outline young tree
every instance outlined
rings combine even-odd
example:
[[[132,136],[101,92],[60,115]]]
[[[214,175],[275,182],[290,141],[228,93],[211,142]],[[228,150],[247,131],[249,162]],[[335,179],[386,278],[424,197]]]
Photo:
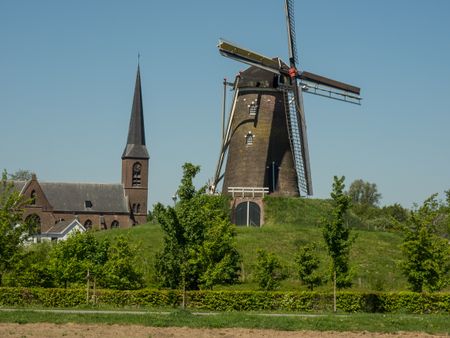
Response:
[[[0,286],[2,283],[2,277],[4,273],[12,268],[23,243],[28,238],[27,234],[29,229],[28,225],[23,222],[23,208],[28,202],[14,187],[12,183],[7,181],[7,175],[4,170],[0,184]]]
[[[351,246],[355,239],[351,234],[350,228],[345,223],[345,216],[350,206],[350,197],[344,193],[344,184],[345,176],[339,178],[335,175],[331,195],[334,205],[331,217],[325,224],[323,235],[328,253],[331,258],[331,263],[330,270],[332,279],[336,288],[342,288],[351,286],[351,276],[349,266],[349,256]]]
[[[130,245],[124,236],[120,236],[109,246],[108,253],[108,259],[103,268],[102,277],[99,282],[100,285],[106,288],[124,290],[140,289],[143,285],[142,274],[137,271],[134,266],[134,260],[136,256],[136,248]]]
[[[440,204],[437,200],[437,193],[428,198],[418,210],[412,212],[407,225],[404,229],[405,236],[402,246],[402,250],[404,254],[404,259],[401,266],[404,274],[409,282],[412,291],[421,292],[425,289],[429,291],[437,291],[449,284],[450,258],[450,246],[447,240],[437,235],[436,230],[436,226],[442,217]]]
[[[54,280],[49,267],[49,256],[52,246],[50,242],[43,242],[41,243],[33,244],[25,247],[24,249],[19,252],[16,260],[10,272],[5,274],[4,281],[5,285],[9,286],[32,287],[54,287]]]
[[[215,284],[226,283],[233,283],[238,279],[240,257],[235,247],[235,232],[234,227],[229,220],[228,200],[222,196],[210,196],[205,194],[205,188],[196,191],[192,181],[201,168],[186,162],[183,166],[183,177],[177,193],[180,199],[175,207],[167,207],[157,204],[153,212],[164,233],[164,240],[163,249],[157,254],[155,266],[158,280],[163,287],[191,289],[197,289],[201,287],[210,288]]]
[[[299,251],[295,259],[299,279],[308,286],[309,290],[313,290],[315,286],[320,286],[323,282],[323,277],[316,271],[319,267],[320,261],[315,251],[317,246],[313,243],[304,246],[300,247]]]
[[[94,237],[92,233],[89,232],[85,233],[76,233],[64,241],[59,242],[51,249],[50,256],[49,266],[56,284],[60,286],[66,287],[72,284],[84,284],[88,271],[92,275],[96,276],[97,279],[101,279],[103,272],[103,267],[108,259],[109,242],[105,240],[99,241]]]
[[[279,287],[280,282],[286,278],[282,271],[282,267],[280,262],[276,255],[272,253],[270,253],[260,248],[257,252],[257,264],[256,269],[255,278],[260,288],[266,291],[273,290]]]

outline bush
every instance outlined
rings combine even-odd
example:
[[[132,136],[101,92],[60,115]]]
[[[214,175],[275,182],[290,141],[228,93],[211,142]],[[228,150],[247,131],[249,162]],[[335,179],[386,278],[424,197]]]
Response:
[[[331,293],[324,293],[307,291],[299,292],[231,291],[187,291],[187,306],[192,309],[200,309],[214,311],[298,311],[303,312],[332,311],[333,297]],[[410,292],[382,293],[337,292],[337,309],[344,312],[393,313],[450,313],[450,293],[416,293]],[[20,306],[73,307],[86,304],[86,289],[54,289],[32,288],[0,288],[0,306]],[[97,290],[96,298],[99,305],[119,306],[174,307],[180,306],[182,300],[181,291],[143,289],[130,291],[110,290]]]

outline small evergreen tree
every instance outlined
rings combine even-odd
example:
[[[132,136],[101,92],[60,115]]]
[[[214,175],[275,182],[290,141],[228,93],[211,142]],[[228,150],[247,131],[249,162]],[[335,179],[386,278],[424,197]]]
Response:
[[[256,269],[255,278],[258,284],[261,289],[266,291],[273,290],[279,287],[280,283],[286,277],[283,273],[281,264],[277,256],[262,249],[257,250],[257,264]]]
[[[299,251],[295,259],[299,279],[306,285],[308,286],[308,289],[312,291],[315,287],[321,285],[323,282],[323,277],[316,271],[319,267],[320,261],[316,253],[315,254],[316,245],[313,243],[300,247]]]

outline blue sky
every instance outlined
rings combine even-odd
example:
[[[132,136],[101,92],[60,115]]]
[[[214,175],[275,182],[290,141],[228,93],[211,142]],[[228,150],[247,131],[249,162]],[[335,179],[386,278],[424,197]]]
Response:
[[[287,58],[287,43],[282,0],[172,1],[2,1],[0,5],[0,168],[13,172],[20,168],[35,171],[41,181],[94,182],[120,182],[120,157],[125,145],[137,63],[137,53],[141,53],[141,71],[147,140],[150,157],[150,205],[158,201],[169,204],[181,177],[181,165],[188,161],[202,166],[197,182],[199,186],[213,176],[218,156],[221,127],[222,81],[224,77],[231,79],[246,66],[220,56],[215,45],[221,37],[266,55]],[[297,40],[301,68],[362,87],[363,105],[356,106],[309,95],[304,96],[315,198],[329,197],[333,175],[345,175],[348,184],[359,178],[375,183],[383,196],[382,204],[400,203],[407,207],[420,203],[431,194],[450,189],[450,63],[450,2],[445,0],[422,1],[410,0],[386,1],[327,0],[295,1]]]

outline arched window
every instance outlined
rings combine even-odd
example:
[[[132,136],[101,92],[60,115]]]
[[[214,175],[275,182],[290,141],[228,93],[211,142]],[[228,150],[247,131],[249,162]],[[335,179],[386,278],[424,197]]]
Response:
[[[92,229],[92,221],[89,219],[85,221],[84,223],[84,227],[87,231],[88,230]]]
[[[36,235],[41,233],[41,222],[40,217],[36,214],[31,214],[26,217],[25,221],[28,226],[30,236]]]
[[[31,205],[35,205],[36,203],[36,191],[34,190],[32,190],[30,196],[31,201],[30,202]]]
[[[252,226],[259,227],[261,223],[260,217],[261,211],[259,206],[256,202],[246,201],[237,205],[235,212],[235,221],[236,225],[245,226]]]
[[[115,221],[112,221],[111,225],[111,229],[116,228],[120,227],[119,226],[119,222],[117,220],[113,220]]]
[[[136,209],[136,213],[140,213],[140,204],[137,204]]]
[[[141,165],[139,162],[135,162],[133,166],[132,181],[132,186],[140,186],[141,184]]]
[[[136,203],[133,203],[132,206],[132,212],[135,213],[136,213]]]
[[[249,115],[251,116],[255,116],[257,114],[258,108],[258,104],[254,101],[252,101],[251,104],[248,105],[249,111]]]
[[[253,144],[254,136],[250,131],[249,131],[247,135],[245,137],[246,141],[246,145],[251,145]]]

